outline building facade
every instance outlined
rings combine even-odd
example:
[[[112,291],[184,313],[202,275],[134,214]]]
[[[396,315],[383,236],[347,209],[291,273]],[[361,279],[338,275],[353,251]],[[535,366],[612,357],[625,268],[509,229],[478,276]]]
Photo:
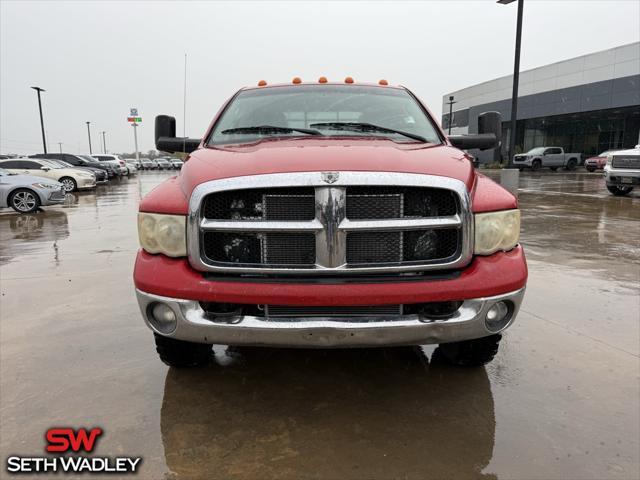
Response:
[[[526,71],[520,73],[515,153],[524,152],[538,146],[559,146],[570,152],[581,152],[585,158],[610,149],[631,148],[640,142],[640,41],[618,47],[574,58]],[[477,121],[479,113],[496,110],[502,114],[503,126],[503,140],[500,154],[505,160],[510,130],[511,100],[513,76],[509,75],[459,90],[443,96],[442,123],[446,132],[451,121],[451,134],[477,133]],[[492,152],[473,152],[482,163],[495,159]],[[452,120],[449,117],[449,96],[454,96]]]

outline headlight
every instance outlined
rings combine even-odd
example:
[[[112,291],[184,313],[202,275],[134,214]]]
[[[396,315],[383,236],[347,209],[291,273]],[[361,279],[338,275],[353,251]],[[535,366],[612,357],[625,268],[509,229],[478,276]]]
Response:
[[[607,155],[606,160],[606,165],[610,166],[612,162],[613,156],[614,155]]]
[[[171,215],[144,213],[138,213],[138,229],[139,241],[142,248],[150,253],[162,253],[168,256],[175,257],[186,256],[186,217],[178,215]]]
[[[37,183],[36,183],[35,183],[31,185],[37,188],[49,189],[56,190],[60,188],[60,185],[58,184]]]
[[[515,247],[519,243],[520,223],[520,211],[516,209],[496,212],[475,214],[475,246],[474,253],[480,255],[489,255],[500,250],[506,251]]]

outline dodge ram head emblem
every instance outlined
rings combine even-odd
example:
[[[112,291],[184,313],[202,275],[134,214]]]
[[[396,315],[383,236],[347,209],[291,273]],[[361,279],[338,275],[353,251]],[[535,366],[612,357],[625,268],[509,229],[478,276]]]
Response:
[[[322,172],[322,180],[328,184],[332,184],[336,182],[339,178],[339,172]]]

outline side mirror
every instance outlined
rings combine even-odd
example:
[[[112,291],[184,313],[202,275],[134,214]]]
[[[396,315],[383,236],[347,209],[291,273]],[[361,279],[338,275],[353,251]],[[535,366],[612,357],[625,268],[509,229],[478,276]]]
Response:
[[[501,147],[502,131],[502,122],[500,113],[493,111],[481,113],[478,117],[478,134],[458,135],[450,135],[449,139],[453,146],[464,150],[471,149],[476,149],[485,150]]]
[[[189,153],[197,149],[202,139],[187,138],[185,137],[176,137],[176,121],[174,117],[166,115],[158,115],[155,120],[155,142],[157,150],[171,153],[180,152]]]
[[[42,165],[41,170],[42,170],[46,172],[47,172],[51,169],[49,167],[43,166]]]

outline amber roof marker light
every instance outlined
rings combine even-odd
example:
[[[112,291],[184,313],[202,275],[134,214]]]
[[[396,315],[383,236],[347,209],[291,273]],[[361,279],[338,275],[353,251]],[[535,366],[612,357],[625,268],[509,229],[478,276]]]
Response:
[[[352,77],[348,76],[344,79],[344,83],[351,84],[355,83],[354,82],[354,79]]]
[[[325,76],[321,76],[318,80],[319,83],[327,83],[328,81],[326,77]]]
[[[292,83],[294,84],[298,84],[302,83],[302,79],[301,81],[300,77],[295,77],[292,79]]]
[[[382,80],[379,80],[378,84],[383,86],[387,86],[388,85],[388,81],[384,79],[380,79]]]
[[[260,80],[257,85],[261,87],[267,85],[267,82],[264,80]]]

